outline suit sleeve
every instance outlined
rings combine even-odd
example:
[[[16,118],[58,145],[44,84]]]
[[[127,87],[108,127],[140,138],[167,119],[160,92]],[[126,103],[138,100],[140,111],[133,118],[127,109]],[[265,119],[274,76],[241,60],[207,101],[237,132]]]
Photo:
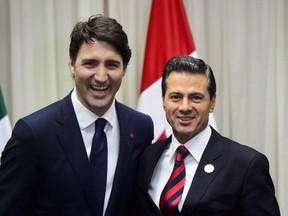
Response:
[[[276,200],[274,186],[271,177],[269,173],[269,164],[267,158],[262,154],[257,154],[253,159],[249,168],[246,176],[245,181],[242,192],[241,205],[242,212],[241,215],[250,216],[280,216],[280,212],[279,207]]]
[[[0,192],[1,196],[0,201],[0,215],[15,215],[20,216],[25,214],[25,209],[32,192],[33,188],[37,178],[37,168],[38,166],[37,151],[35,147],[35,141],[32,129],[24,120],[19,120],[16,124],[14,130],[13,128],[12,136],[8,142],[2,154],[0,170]]]

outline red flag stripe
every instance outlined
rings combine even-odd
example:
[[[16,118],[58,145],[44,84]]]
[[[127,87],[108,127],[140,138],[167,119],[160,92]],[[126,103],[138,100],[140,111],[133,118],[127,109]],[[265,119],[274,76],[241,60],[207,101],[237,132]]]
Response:
[[[143,91],[161,77],[162,71],[164,66],[169,59],[174,56],[182,54],[184,55],[188,55],[194,51],[195,47],[193,43],[192,37],[186,17],[185,11],[181,0],[153,0],[152,5],[148,30],[146,46],[143,71],[142,77],[141,92]]]

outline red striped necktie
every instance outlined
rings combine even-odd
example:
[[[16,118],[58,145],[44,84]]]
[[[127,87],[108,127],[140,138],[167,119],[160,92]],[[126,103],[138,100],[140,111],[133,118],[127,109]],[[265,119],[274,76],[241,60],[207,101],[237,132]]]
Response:
[[[184,159],[189,153],[189,152],[185,146],[179,146],[177,149],[176,153],[176,157],[174,166],[173,171],[161,194],[160,199],[160,204],[159,204],[162,214],[166,216],[178,215],[179,214],[178,205],[181,199],[185,183],[185,175],[186,177]]]

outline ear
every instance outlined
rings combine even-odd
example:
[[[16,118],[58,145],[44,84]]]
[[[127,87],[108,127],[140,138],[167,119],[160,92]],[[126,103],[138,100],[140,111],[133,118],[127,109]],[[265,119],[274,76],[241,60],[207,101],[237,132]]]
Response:
[[[69,63],[69,67],[70,73],[73,78],[75,77],[75,68],[71,58],[70,57]]]
[[[164,97],[162,95],[162,104],[164,111],[166,111],[165,100],[164,102]]]
[[[127,69],[127,65],[126,68],[123,69],[123,78],[125,76]]]
[[[209,110],[211,114],[213,112],[216,104],[216,93],[212,98],[210,102],[210,110]]]

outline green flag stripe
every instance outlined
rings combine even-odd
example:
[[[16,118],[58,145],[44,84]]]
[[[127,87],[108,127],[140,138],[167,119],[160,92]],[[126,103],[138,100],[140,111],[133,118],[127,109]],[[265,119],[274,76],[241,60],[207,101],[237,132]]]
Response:
[[[0,90],[0,119],[1,119],[8,114],[7,113],[7,112],[4,101],[2,94],[1,87]]]

